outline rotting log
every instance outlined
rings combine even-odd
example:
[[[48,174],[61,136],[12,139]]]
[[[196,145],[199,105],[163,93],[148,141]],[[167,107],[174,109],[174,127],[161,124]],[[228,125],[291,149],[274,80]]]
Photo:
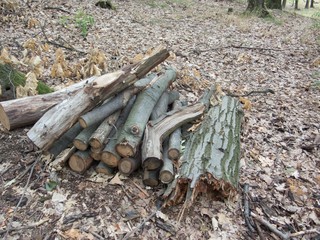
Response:
[[[78,121],[83,128],[85,128],[89,126],[106,118],[115,112],[125,107],[132,96],[136,94],[143,89],[147,87],[151,80],[156,77],[156,76],[157,75],[152,73],[145,77],[134,83],[133,86],[128,89],[126,89],[115,96],[105,103],[100,106],[96,107],[90,111],[81,116]]]
[[[158,186],[160,182],[159,178],[159,174],[160,170],[158,167],[158,169],[152,170],[144,169],[143,172],[143,181],[144,185],[152,187],[154,187]]]
[[[101,123],[96,123],[92,125],[91,126],[84,129],[75,137],[73,141],[73,145],[79,150],[84,151],[89,147],[89,140],[91,136],[98,127],[100,124]]]
[[[119,161],[121,157],[119,155],[116,151],[115,148],[117,141],[117,139],[121,131],[121,129],[125,122],[128,116],[135,101],[136,97],[137,96],[133,96],[129,101],[127,105],[122,111],[115,125],[115,129],[114,127],[108,137],[108,141],[102,151],[100,160],[107,164],[108,166],[113,167],[117,167]]]
[[[76,136],[83,130],[79,123],[77,122],[66,132],[57,140],[55,141],[48,151],[48,153],[53,155],[53,158],[57,157],[59,154],[71,144]]]
[[[174,177],[174,168],[172,160],[169,159],[168,156],[169,140],[165,140],[163,144],[163,165],[160,171],[159,176],[160,181],[165,184],[168,184],[173,181]]]
[[[169,159],[173,160],[174,161],[179,159],[181,152],[181,128],[179,127],[170,134],[169,139],[169,144],[167,154]],[[173,110],[178,109],[182,107],[182,103],[178,100],[176,100],[173,105]]]
[[[162,148],[161,148],[163,140],[170,135],[173,131],[181,126],[186,123],[196,119],[200,117],[208,108],[210,99],[215,89],[213,86],[209,91],[206,92],[201,100],[197,103],[191,106],[183,107],[180,109],[169,112],[161,119],[157,119],[155,123],[149,122],[145,130],[143,143],[142,150],[142,164],[144,168],[151,170],[157,169],[162,167],[163,163],[162,154]]]
[[[85,172],[91,165],[92,161],[93,163],[93,159],[90,155],[88,151],[77,151],[70,157],[69,161],[69,165],[72,170],[76,172],[81,174]]]
[[[144,59],[138,63],[126,67],[121,70],[98,77],[89,85],[79,91],[73,96],[66,100],[56,105],[46,112],[30,130],[27,134],[29,138],[38,148],[46,150],[50,147],[53,142],[57,139],[75,123],[81,115],[95,107],[98,104],[106,99],[111,97],[130,86],[135,82],[146,74],[152,69],[165,60],[169,56],[169,52],[165,49],[161,49],[148,58]]]
[[[114,172],[114,168],[112,168],[106,165],[104,162],[100,161],[98,165],[95,167],[95,171],[98,173],[100,173],[108,175],[112,175]]]
[[[151,82],[149,87],[140,93],[139,93],[126,122],[122,129],[119,137],[117,141],[116,150],[119,155],[123,157],[131,157],[135,155],[137,150],[137,146],[140,144],[145,128],[150,116],[152,111],[158,100],[162,94],[167,88],[171,82],[175,80],[176,74],[175,70],[169,67],[164,73],[164,74],[155,79]]]
[[[207,194],[218,200],[222,200],[228,198],[232,199],[236,195],[239,175],[240,149],[240,140],[241,122],[243,114],[240,104],[238,100],[229,96],[223,96],[220,104],[212,107],[206,115],[201,125],[191,136],[187,142],[183,156],[182,164],[178,172],[178,178],[175,186],[168,186],[172,191],[169,196],[167,192],[167,205],[177,204],[184,200],[189,204],[196,198],[199,193]]]
[[[33,124],[41,118],[47,110],[73,95],[80,89],[94,81],[98,77],[92,77],[82,81],[60,90],[55,92],[46,94],[26,97],[7,101],[0,102],[0,122],[6,129],[11,130],[20,127],[28,126]]]
[[[114,127],[117,120],[120,114],[120,111],[117,111],[111,115],[100,124],[98,128],[94,131],[89,140],[89,143],[91,147],[96,149],[100,149],[104,147],[104,144],[109,134]]]

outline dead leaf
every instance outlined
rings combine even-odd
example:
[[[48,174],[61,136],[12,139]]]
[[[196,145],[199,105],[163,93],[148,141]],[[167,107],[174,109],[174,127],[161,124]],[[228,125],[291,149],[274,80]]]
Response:
[[[114,185],[123,185],[124,184],[122,180],[121,180],[119,176],[120,175],[119,171],[112,179],[109,183],[109,184]]]

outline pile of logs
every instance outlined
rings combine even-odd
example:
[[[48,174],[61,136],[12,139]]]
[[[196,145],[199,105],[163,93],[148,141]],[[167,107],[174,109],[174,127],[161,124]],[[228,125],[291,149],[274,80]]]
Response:
[[[0,120],[3,126],[10,129],[35,123],[27,134],[29,139],[40,149],[51,154],[56,158],[64,149],[69,149],[64,157],[68,162],[71,169],[79,173],[83,173],[96,161],[96,171],[100,173],[113,174],[116,169],[122,174],[128,176],[138,169],[143,169],[143,181],[145,185],[155,187],[161,182],[168,185],[167,190],[164,195],[167,200],[168,204],[175,204],[182,201],[185,194],[192,201],[200,192],[214,193],[216,198],[232,197],[236,192],[238,180],[240,145],[240,126],[242,113],[237,100],[227,96],[222,96],[214,86],[208,91],[203,96],[197,103],[190,105],[183,104],[177,91],[169,90],[169,87],[176,77],[176,71],[169,66],[160,74],[148,73],[155,67],[166,59],[170,55],[166,49],[157,49],[152,55],[135,64],[126,67],[119,71],[92,78],[60,91],[41,96],[29,97],[23,101],[18,99],[0,103]],[[204,115],[203,122],[197,130],[193,132],[188,140],[182,158],[181,147],[181,126]]]

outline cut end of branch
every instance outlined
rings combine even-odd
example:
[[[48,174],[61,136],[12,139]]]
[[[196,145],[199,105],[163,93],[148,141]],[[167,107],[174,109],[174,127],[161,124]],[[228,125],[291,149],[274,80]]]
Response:
[[[176,160],[179,159],[180,155],[180,151],[177,149],[173,149],[173,148],[169,150],[168,151],[168,158],[172,160]]]
[[[72,170],[79,173],[84,173],[90,166],[93,160],[91,156],[90,156],[88,152],[78,151],[71,156],[69,160],[69,165]]]
[[[78,121],[79,122],[81,127],[83,128],[87,128],[88,126],[85,120],[81,117],[80,117]]]
[[[122,142],[116,145],[116,150],[119,155],[123,157],[131,157],[135,155],[135,150],[129,143],[125,142]]]
[[[173,181],[174,177],[174,175],[169,171],[161,171],[160,173],[160,177],[159,177],[162,183],[167,184],[168,184]]]
[[[8,130],[10,130],[10,122],[8,117],[4,110],[3,106],[0,103],[0,121],[3,126],[4,127]]]
[[[120,160],[118,156],[114,155],[113,153],[104,151],[103,153],[102,151],[101,157],[101,161],[102,161],[106,164],[111,167],[117,167],[118,165],[119,160]]]
[[[73,144],[78,150],[84,151],[88,148],[88,144],[87,144],[80,140],[76,139],[74,139]]]

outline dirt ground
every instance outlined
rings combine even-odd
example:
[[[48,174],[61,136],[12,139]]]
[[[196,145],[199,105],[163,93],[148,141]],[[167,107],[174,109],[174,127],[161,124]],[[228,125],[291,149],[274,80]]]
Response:
[[[273,11],[274,19],[263,19],[241,15],[247,4],[238,2],[193,1],[113,0],[116,10],[105,9],[95,6],[94,1],[71,1],[21,1],[14,11],[0,9],[0,49],[7,48],[12,56],[23,59],[24,43],[31,38],[40,46],[49,41],[48,48],[37,53],[42,59],[42,72],[40,78],[52,87],[60,88],[77,80],[76,74],[63,78],[50,76],[57,48],[63,44],[66,63],[73,69],[86,64],[90,50],[97,48],[106,55],[107,61],[106,71],[112,71],[126,64],[139,53],[144,53],[150,48],[162,44],[175,53],[176,57],[167,61],[181,73],[189,73],[195,81],[188,86],[183,86],[183,74],[179,75],[176,86],[190,101],[199,97],[203,90],[200,86],[205,82],[220,83],[224,91],[239,94],[257,90],[272,89],[275,94],[254,94],[247,96],[252,106],[245,111],[241,140],[241,171],[239,183],[239,194],[236,200],[223,202],[213,201],[201,195],[190,208],[186,209],[182,219],[177,219],[184,205],[169,207],[156,212],[160,197],[166,186],[161,185],[154,189],[146,188],[141,182],[141,171],[128,178],[111,177],[97,175],[92,168],[82,176],[73,172],[67,167],[56,172],[50,165],[47,157],[34,150],[26,135],[30,127],[23,128],[8,132],[0,124],[0,238],[9,239],[122,239],[130,233],[129,239],[259,239],[258,232],[250,232],[244,220],[242,186],[249,184],[251,211],[270,222],[281,231],[291,233],[310,230],[308,234],[302,234],[292,239],[320,239],[320,66],[320,32],[314,20],[290,13]],[[94,23],[86,29],[77,26],[76,16],[83,20],[83,14],[92,16]],[[260,239],[280,239],[265,226],[261,226]],[[25,72],[28,67],[20,66]],[[144,225],[135,230],[144,221]],[[234,10],[228,13],[229,7]]]

